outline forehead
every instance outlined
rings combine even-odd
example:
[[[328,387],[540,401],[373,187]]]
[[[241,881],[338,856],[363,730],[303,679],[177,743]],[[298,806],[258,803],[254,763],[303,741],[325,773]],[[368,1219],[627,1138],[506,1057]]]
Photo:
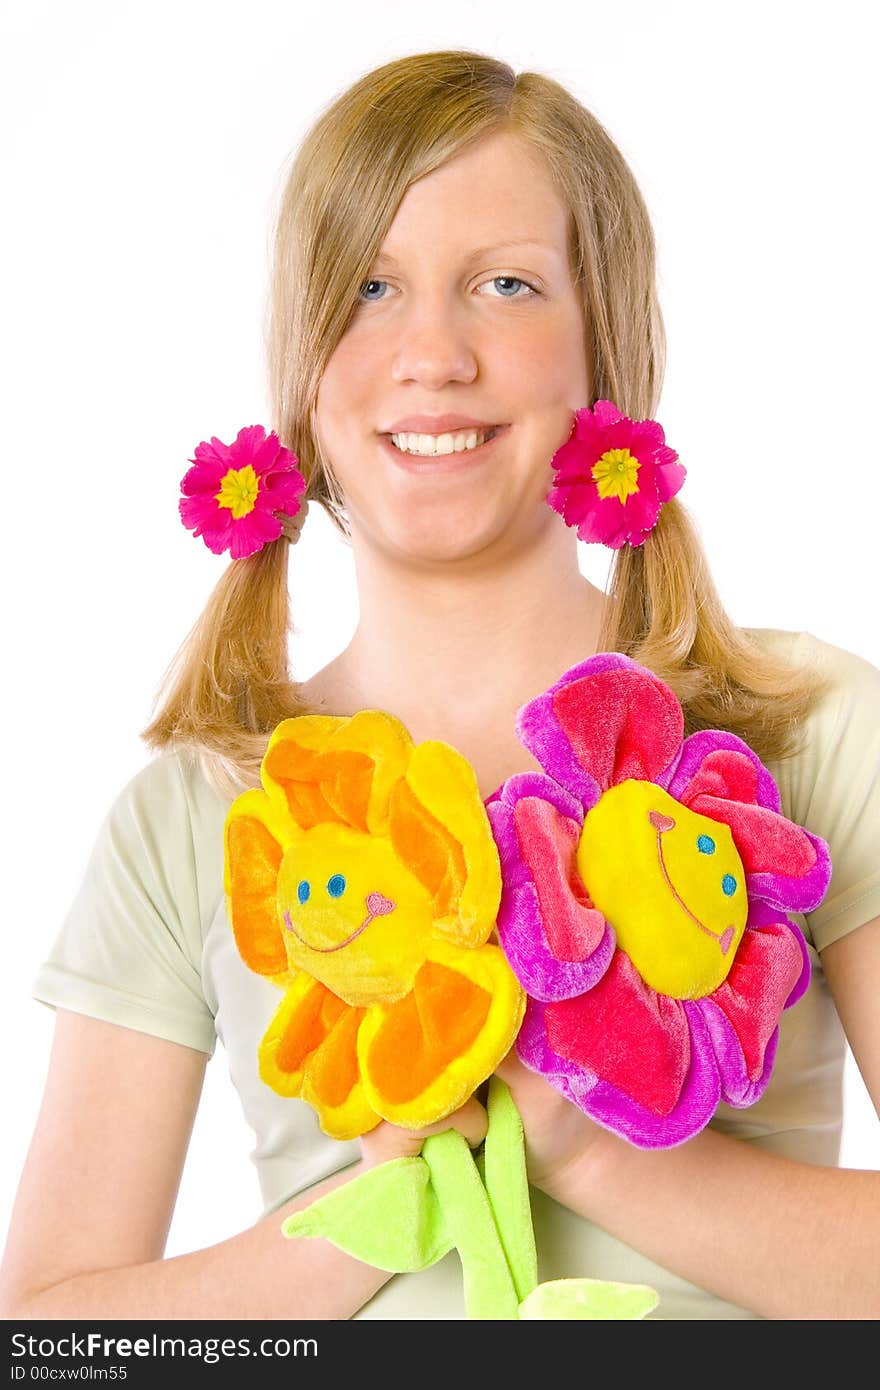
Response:
[[[494,251],[517,250],[552,258],[566,255],[571,215],[539,153],[519,137],[506,133],[484,137],[409,186],[397,209],[377,258],[392,264],[439,252],[467,259]]]

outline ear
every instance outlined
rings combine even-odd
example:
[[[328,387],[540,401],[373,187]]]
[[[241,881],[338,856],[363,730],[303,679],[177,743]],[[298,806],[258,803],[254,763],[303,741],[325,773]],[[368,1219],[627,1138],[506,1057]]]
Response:
[[[499,856],[473,770],[465,758],[449,745],[439,741],[425,741],[414,748],[404,776],[393,789],[389,807],[389,835],[396,854],[433,896],[436,931],[457,944],[469,948],[485,943],[495,924],[500,903],[501,880]]]
[[[272,977],[287,972],[288,966],[283,937],[276,909],[277,885],[283,850],[277,818],[266,793],[252,788],[236,798],[228,810],[224,827],[224,889],[227,912],[241,957],[253,972]]]
[[[296,824],[305,830],[321,823],[341,823],[367,834],[384,828],[390,791],[403,772],[413,744],[404,726],[396,718],[381,711],[368,710],[349,717],[305,715],[282,721],[272,733],[262,764],[262,780],[270,797],[286,810]]]

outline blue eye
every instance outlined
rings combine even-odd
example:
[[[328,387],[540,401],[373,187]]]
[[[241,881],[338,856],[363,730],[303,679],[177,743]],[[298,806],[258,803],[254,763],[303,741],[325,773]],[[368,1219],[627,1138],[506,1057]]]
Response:
[[[373,286],[386,284],[386,282],[376,278],[372,278],[362,284],[359,291],[359,295],[363,296],[364,291]],[[372,299],[362,300],[362,302],[368,303],[380,301]]]
[[[339,874],[334,874],[329,880],[327,886],[328,893],[333,897],[340,897],[345,890],[346,885],[346,881],[343,875]]]
[[[737,886],[737,882],[734,876],[726,873],[722,880],[722,890],[726,896],[730,896],[735,893]]]
[[[697,840],[697,846],[701,853],[710,854],[714,853],[716,847],[715,843],[709,835],[701,834]]]
[[[528,292],[527,294],[514,294],[510,295],[502,294],[501,297],[516,298],[527,299],[531,297],[536,297],[538,293],[533,286],[521,278],[510,275],[499,275],[483,283],[495,285],[506,282],[511,285],[524,287]]]
[[[299,883],[297,890],[297,897],[301,905],[307,902],[310,896],[310,883],[304,880]]]

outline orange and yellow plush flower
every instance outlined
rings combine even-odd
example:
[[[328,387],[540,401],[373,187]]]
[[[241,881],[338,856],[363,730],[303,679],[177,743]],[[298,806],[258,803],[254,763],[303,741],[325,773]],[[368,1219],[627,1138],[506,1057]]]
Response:
[[[224,884],[227,912],[244,963],[284,989],[284,996],[259,1047],[260,1076],[276,1093],[305,1099],[316,1109],[323,1132],[340,1139],[354,1138],[385,1119],[415,1129],[457,1110],[512,1046],[524,1013],[525,995],[499,946],[489,943],[500,903],[501,875],[497,849],[472,767],[452,746],[435,740],[415,745],[401,721],[383,711],[366,710],[349,717],[307,715],[282,721],[272,733],[261,766],[262,789],[247,790],[234,801],[225,820]]]

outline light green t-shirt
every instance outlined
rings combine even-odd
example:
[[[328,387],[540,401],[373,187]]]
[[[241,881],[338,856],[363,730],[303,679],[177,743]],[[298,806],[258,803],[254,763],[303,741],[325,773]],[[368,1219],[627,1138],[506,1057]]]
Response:
[[[223,892],[223,826],[229,803],[217,795],[195,761],[175,751],[154,758],[123,787],[99,830],[82,884],[33,985],[35,999],[213,1053],[218,1037],[223,1043],[231,1077],[256,1140],[253,1152],[265,1213],[360,1157],[359,1141],[338,1142],[324,1135],[307,1103],[278,1096],[257,1075],[257,1048],[279,1001],[279,991],[241,962],[226,915]],[[814,914],[791,914],[808,942],[813,978],[805,995],[782,1015],[772,1077],[761,1100],[744,1111],[720,1105],[711,1126],[780,1155],[822,1165],[838,1163],[846,1040],[816,952],[880,914],[880,670],[861,657],[808,634],[751,628],[754,636],[833,669],[835,688],[813,712],[803,753],[781,764],[767,764],[780,790],[782,814],[828,841],[834,870],[827,894]],[[533,1213],[541,1280],[585,1276],[648,1283],[661,1294],[654,1317],[665,1319],[746,1319],[758,1316],[694,1286],[532,1188]],[[464,1319],[461,1267],[454,1251],[425,1272],[393,1276],[355,1318],[435,1320]]]

